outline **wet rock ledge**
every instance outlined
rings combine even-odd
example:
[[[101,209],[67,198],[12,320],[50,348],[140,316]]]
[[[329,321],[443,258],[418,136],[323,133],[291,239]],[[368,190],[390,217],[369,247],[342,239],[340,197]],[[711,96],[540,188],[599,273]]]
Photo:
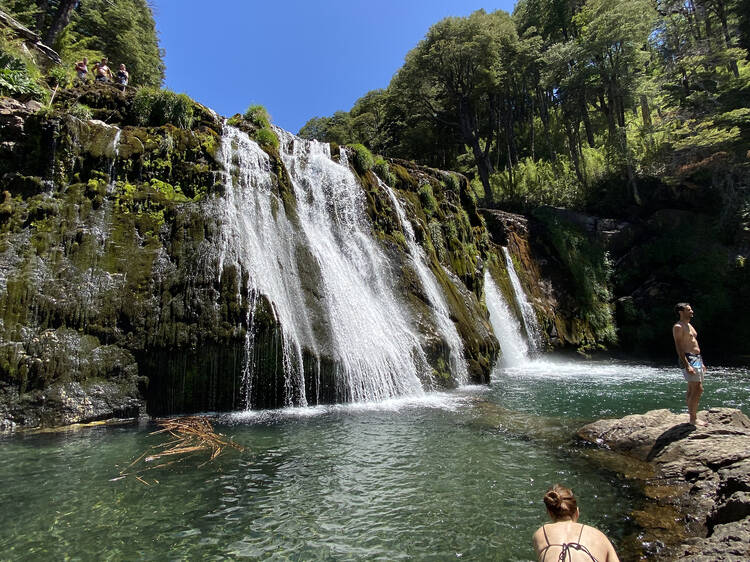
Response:
[[[707,423],[696,427],[688,424],[686,414],[675,414],[665,409],[617,419],[599,420],[580,429],[577,435],[584,440],[649,465],[652,473],[645,480],[644,490],[654,504],[668,509],[673,507],[678,530],[671,529],[672,537],[678,540],[677,544],[660,549],[659,558],[663,560],[718,561],[750,560],[750,418],[736,409],[719,408],[699,412],[698,420]],[[654,526],[670,527],[656,522],[657,517],[650,517]]]

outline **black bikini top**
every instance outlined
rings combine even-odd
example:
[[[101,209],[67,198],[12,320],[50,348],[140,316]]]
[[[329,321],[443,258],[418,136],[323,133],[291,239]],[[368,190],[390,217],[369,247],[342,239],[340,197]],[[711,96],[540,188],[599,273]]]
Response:
[[[567,560],[573,560],[570,551],[571,549],[580,551],[588,555],[593,562],[599,562],[584,545],[580,544],[581,535],[585,525],[582,525],[579,533],[578,541],[574,542],[558,544],[551,544],[546,533],[545,524],[542,528],[547,546],[541,550],[540,554],[544,553],[541,558],[542,562],[545,560],[547,551],[551,546],[558,546],[562,548],[561,552],[558,558],[558,562],[564,562]]]

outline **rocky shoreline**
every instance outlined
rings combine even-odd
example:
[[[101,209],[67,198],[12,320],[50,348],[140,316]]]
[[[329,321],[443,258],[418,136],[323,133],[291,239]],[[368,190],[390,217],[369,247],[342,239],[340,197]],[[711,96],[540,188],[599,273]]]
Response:
[[[622,458],[622,467],[634,462],[643,463],[645,471],[631,470],[625,477],[643,481],[645,493],[654,507],[634,515],[644,529],[649,558],[657,557],[662,560],[717,561],[742,561],[750,559],[750,418],[737,409],[718,408],[699,412],[697,426],[689,425],[685,414],[675,414],[665,409],[614,419],[600,420],[579,429],[578,436],[583,440],[609,450]]]

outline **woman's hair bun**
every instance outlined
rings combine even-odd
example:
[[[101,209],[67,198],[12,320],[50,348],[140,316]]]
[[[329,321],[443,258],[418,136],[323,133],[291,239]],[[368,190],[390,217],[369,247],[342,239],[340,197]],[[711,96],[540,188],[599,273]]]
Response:
[[[577,502],[572,490],[558,484],[556,484],[546,492],[543,500],[548,510],[553,518],[572,517],[577,508]]]
[[[547,506],[552,507],[557,507],[561,505],[562,499],[560,495],[554,490],[549,490],[544,497],[544,501]]]

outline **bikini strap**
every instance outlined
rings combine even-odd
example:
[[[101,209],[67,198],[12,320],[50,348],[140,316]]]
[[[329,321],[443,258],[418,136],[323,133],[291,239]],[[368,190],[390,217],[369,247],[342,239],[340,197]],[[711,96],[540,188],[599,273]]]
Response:
[[[577,541],[580,545],[582,533],[585,526],[585,525],[582,524],[581,527],[579,534],[578,541]]]
[[[551,545],[549,541],[548,537],[546,533],[546,528],[545,530],[546,525],[542,525],[542,528],[545,540],[548,546],[550,546]]]

